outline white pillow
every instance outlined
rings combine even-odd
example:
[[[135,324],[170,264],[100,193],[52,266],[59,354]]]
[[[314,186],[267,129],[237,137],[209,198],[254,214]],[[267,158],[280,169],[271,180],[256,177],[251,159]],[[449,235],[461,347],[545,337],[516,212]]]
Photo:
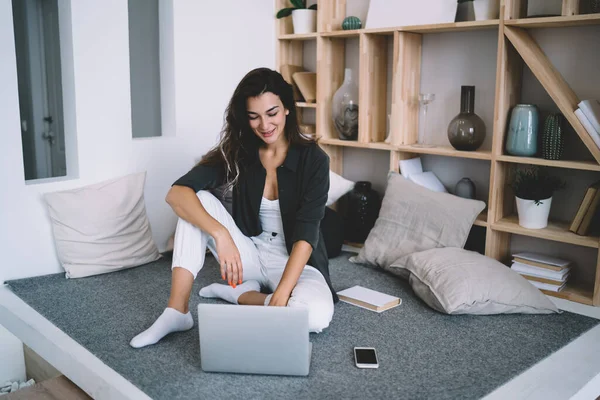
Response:
[[[111,272],[144,264],[157,260],[160,256],[157,247],[153,241],[144,203],[144,187],[146,172],[134,174],[76,189],[45,194],[45,199],[48,205],[58,256],[66,273],[66,278],[77,278]]]
[[[555,313],[560,311],[546,296],[520,275],[498,261],[475,252],[465,250],[458,248],[447,247],[432,249],[407,255],[392,263],[390,270],[398,270],[400,275],[409,275],[409,282],[416,294],[431,307],[441,312],[449,314],[473,314],[482,315],[516,313],[536,314]]]
[[[339,198],[353,189],[355,182],[348,180],[337,174],[331,171],[330,172],[330,186],[328,194],[328,198],[326,206],[329,206],[336,202]]]

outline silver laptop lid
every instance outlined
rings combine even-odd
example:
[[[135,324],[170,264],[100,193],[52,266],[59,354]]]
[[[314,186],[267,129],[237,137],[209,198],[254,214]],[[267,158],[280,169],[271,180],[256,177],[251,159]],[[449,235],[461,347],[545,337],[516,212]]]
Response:
[[[308,310],[299,308],[282,307],[247,306],[213,304],[198,304],[198,314],[201,361],[201,366],[204,371],[285,375],[308,375],[309,371],[310,357],[308,319]]]

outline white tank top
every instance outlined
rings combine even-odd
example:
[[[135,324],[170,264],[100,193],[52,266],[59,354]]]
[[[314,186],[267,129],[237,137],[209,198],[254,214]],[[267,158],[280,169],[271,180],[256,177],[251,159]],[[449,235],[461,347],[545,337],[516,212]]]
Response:
[[[283,226],[281,216],[279,200],[270,200],[262,197],[259,213],[259,217],[263,231],[268,232],[274,232],[278,234],[283,234]]]

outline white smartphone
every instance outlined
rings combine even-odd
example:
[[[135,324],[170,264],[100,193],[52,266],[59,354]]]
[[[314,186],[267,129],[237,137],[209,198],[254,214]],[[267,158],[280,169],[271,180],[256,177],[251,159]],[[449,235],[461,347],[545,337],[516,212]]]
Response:
[[[358,368],[378,368],[378,361],[376,352],[374,347],[354,347],[355,363]]]

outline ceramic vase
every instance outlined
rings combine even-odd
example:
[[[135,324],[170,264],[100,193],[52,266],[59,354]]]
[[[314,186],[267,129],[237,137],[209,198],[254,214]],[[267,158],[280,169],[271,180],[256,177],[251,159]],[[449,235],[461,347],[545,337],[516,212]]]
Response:
[[[346,229],[345,239],[354,243],[364,243],[370,231],[373,227],[378,217],[381,204],[380,197],[376,191],[372,189],[371,183],[366,181],[360,181],[355,184],[354,188],[347,196],[347,210],[345,220],[345,231]]]
[[[509,125],[507,137],[506,148],[507,153],[511,155],[529,157],[534,156],[537,152],[539,114],[536,106],[529,104],[518,104],[513,108]]]
[[[358,88],[353,77],[353,72],[350,68],[346,68],[343,83],[333,96],[332,105],[332,113],[334,125],[341,140],[358,140],[358,120],[359,116],[358,112],[359,108],[358,102],[359,98]]]
[[[475,91],[475,86],[461,86],[461,105],[460,112],[450,123],[448,127],[448,138],[452,146],[457,150],[470,151],[477,150],[482,144],[486,135],[485,125],[482,119],[474,113]]]
[[[454,194],[460,197],[470,199],[475,199],[476,195],[476,188],[474,183],[467,177],[463,178],[456,184]]]
[[[516,197],[517,211],[518,213],[519,225],[528,229],[542,229],[547,227],[549,214],[552,201],[552,197],[538,201],[523,199]]]
[[[292,12],[292,17],[294,34],[302,34],[316,32],[317,10],[301,9],[297,9]]]

